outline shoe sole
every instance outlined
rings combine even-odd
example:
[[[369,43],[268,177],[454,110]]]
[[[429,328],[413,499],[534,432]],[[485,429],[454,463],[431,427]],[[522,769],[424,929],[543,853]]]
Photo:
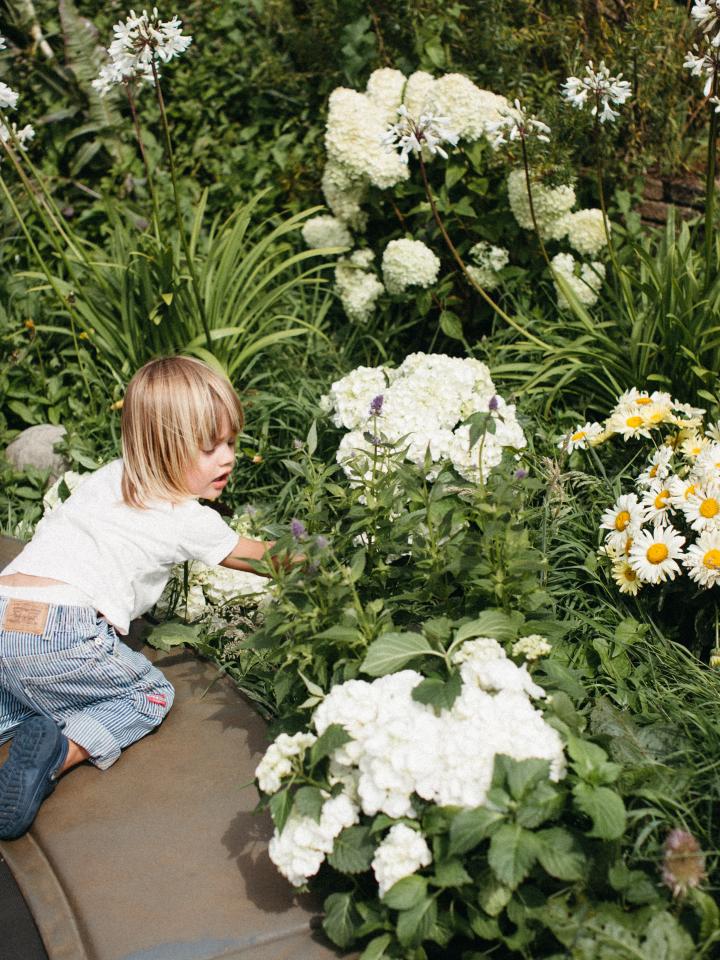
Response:
[[[25,730],[13,741],[9,758],[0,770],[0,839],[15,839],[25,833],[32,823],[43,801],[55,788],[54,777],[67,755],[68,739],[55,727],[58,741],[50,755],[42,765],[38,766],[38,755],[42,755],[48,735],[48,727],[35,724],[37,729]],[[25,798],[27,769],[35,771],[33,778],[35,785],[30,796]],[[18,819],[24,809],[25,815]]]

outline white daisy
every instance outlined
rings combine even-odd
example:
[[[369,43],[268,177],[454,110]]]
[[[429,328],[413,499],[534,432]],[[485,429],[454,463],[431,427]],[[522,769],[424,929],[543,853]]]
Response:
[[[598,555],[602,556],[606,556],[613,561],[624,560],[628,559],[633,542],[633,533],[639,529],[639,527],[629,527],[624,532],[612,532],[607,535],[605,544],[598,551]]]
[[[641,502],[645,512],[645,520],[657,524],[665,524],[670,522],[670,515],[673,510],[671,486],[660,479],[651,480]]]
[[[613,563],[611,571],[613,579],[619,588],[621,593],[635,596],[644,585],[633,568],[627,560],[622,559]]]
[[[704,441],[704,445],[696,457],[693,467],[693,478],[705,482],[717,479],[720,479],[720,443],[714,442],[709,442],[705,437],[699,438]]]
[[[655,584],[673,579],[681,570],[677,561],[684,558],[682,549],[685,539],[671,525],[663,527],[659,526],[651,530],[641,530],[635,534],[630,552],[629,563],[642,581]]]
[[[693,529],[699,531],[720,529],[720,485],[716,482],[711,482],[704,485],[697,485],[694,491],[688,495],[681,508],[687,520]]]
[[[701,533],[696,542],[688,547],[686,556],[683,562],[689,577],[708,589],[720,582],[720,530],[706,530]]]
[[[610,509],[606,510],[601,517],[600,527],[609,531],[613,534],[628,534],[630,530],[639,528],[645,518],[644,510],[635,494],[630,493],[620,496]]]
[[[685,457],[690,460],[694,460],[702,453],[705,448],[709,446],[709,440],[693,431],[691,431],[680,441],[680,450]]]
[[[628,404],[614,410],[607,422],[607,427],[615,433],[620,434],[626,441],[633,437],[641,437],[650,438],[651,425],[647,422],[643,412],[633,404]]]
[[[682,509],[690,496],[695,493],[698,484],[691,478],[682,479],[674,474],[665,481],[671,491],[671,499],[673,506],[677,509]]]
[[[720,443],[720,421],[716,421],[716,422],[708,426],[705,432],[705,436],[714,441]]]
[[[602,426],[596,422],[587,422],[583,425],[577,426],[574,431],[562,437],[558,443],[558,447],[565,449],[567,453],[571,453],[576,449],[586,449],[589,443],[598,437],[603,431]]]
[[[649,486],[652,481],[657,480],[666,480],[670,474],[670,462],[673,452],[669,446],[664,445],[657,450],[650,458],[647,468],[638,477],[636,482],[638,486]]]

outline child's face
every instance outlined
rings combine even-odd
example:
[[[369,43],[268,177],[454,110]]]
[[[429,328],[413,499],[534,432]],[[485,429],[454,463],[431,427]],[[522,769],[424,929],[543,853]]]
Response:
[[[200,498],[213,500],[218,498],[228,481],[235,459],[235,449],[236,435],[225,428],[220,434],[215,446],[210,450],[201,450],[197,457],[187,470],[186,477],[186,484],[192,495]]]

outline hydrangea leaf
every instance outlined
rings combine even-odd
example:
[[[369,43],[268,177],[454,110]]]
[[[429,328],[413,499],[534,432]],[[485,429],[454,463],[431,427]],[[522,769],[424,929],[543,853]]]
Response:
[[[615,840],[623,835],[626,825],[626,812],[623,800],[617,793],[606,787],[598,787],[585,783],[578,783],[573,789],[576,805],[580,810],[592,819],[593,823],[589,836],[607,840]]]
[[[485,913],[492,917],[497,917],[507,905],[511,899],[512,895],[512,891],[507,887],[501,883],[489,872],[488,872],[481,883],[478,890],[478,902]]]
[[[200,631],[200,624],[191,625],[179,623],[169,622],[154,627],[144,638],[145,642],[157,649],[167,652],[177,646],[188,645],[192,646],[197,644]]]
[[[642,955],[649,960],[688,960],[696,954],[695,946],[692,939],[675,918],[665,910],[653,916],[648,926],[642,948]]]
[[[386,892],[382,898],[383,903],[392,909],[403,910],[410,909],[425,899],[427,895],[427,880],[417,875],[411,875],[398,881]]]
[[[312,746],[310,752],[310,762],[312,766],[339,748],[343,746],[352,739],[345,729],[339,723],[334,723],[329,725],[320,737],[319,737]]]
[[[564,881],[572,881],[581,879],[584,874],[586,859],[577,841],[567,830],[557,827],[539,831],[535,834],[537,845],[537,857],[544,870],[552,876]]]
[[[480,911],[470,905],[467,908],[468,917],[472,931],[480,938],[486,940],[496,940],[500,938],[501,934],[498,922],[494,919],[485,915]],[[478,958],[483,955],[470,955]]]
[[[530,789],[541,780],[547,780],[549,773],[549,764],[548,760],[530,758],[522,761],[510,761],[507,765],[507,782],[512,798],[520,801]]]
[[[344,829],[335,839],[333,851],[327,858],[329,864],[338,871],[349,874],[356,874],[364,872],[370,868],[375,850],[375,845],[372,840],[369,827],[356,825]]]
[[[505,823],[492,836],[488,853],[488,862],[499,881],[513,890],[525,879],[537,858],[537,847],[534,834],[517,824]]]
[[[457,315],[450,311],[444,310],[440,315],[440,325],[441,329],[445,335],[453,339],[459,340],[463,340],[463,330],[461,322]]]
[[[348,948],[352,943],[355,936],[355,931],[360,922],[361,918],[355,907],[350,893],[334,893],[327,898],[324,903],[325,915],[323,922],[323,928],[330,939],[341,948]]]
[[[463,625],[458,629],[455,639],[458,644],[475,637],[483,636],[493,638],[501,642],[513,640],[517,637],[519,622],[522,618],[518,615],[512,616],[507,614],[500,610],[492,609],[483,610],[477,619]]]
[[[385,951],[392,939],[391,934],[384,934],[374,938],[366,947],[360,956],[358,960],[381,960],[385,955]]]
[[[298,815],[312,819],[316,822],[320,821],[324,799],[320,789],[313,786],[304,786],[297,790],[293,797],[293,809]]]
[[[522,801],[517,811],[516,816],[518,823],[527,828],[535,828],[547,820],[552,820],[560,814],[565,802],[564,794],[559,790],[557,786],[549,781],[540,781],[534,788]]]
[[[281,833],[288,819],[292,805],[292,797],[287,789],[284,789],[273,795],[269,802],[269,806],[272,818],[278,833]]]
[[[452,855],[465,853],[477,846],[481,841],[487,838],[494,827],[503,820],[503,815],[496,811],[483,807],[479,807],[462,811],[454,818],[450,830],[450,840],[448,852]]]
[[[431,885],[443,888],[450,887],[459,887],[473,882],[471,877],[465,869],[459,859],[454,858],[445,861],[441,861],[436,864],[434,876],[430,880]]]
[[[397,934],[400,944],[404,946],[418,945],[429,936],[437,920],[437,904],[434,897],[426,897],[410,909],[401,911],[398,916],[397,925]]]
[[[374,677],[378,677],[397,671],[412,659],[433,652],[429,643],[422,635],[415,633],[388,632],[383,634],[369,646],[367,653],[360,667],[361,671]]]
[[[446,681],[438,677],[426,678],[412,690],[412,699],[420,703],[433,706],[442,709],[450,709],[462,690],[462,682],[459,673],[455,672]]]

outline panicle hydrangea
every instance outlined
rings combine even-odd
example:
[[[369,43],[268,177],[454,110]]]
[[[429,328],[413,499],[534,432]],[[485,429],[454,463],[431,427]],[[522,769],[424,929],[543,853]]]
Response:
[[[302,758],[307,748],[311,746],[317,739],[314,734],[307,732],[300,732],[293,735],[281,733],[269,747],[255,770],[255,776],[262,791],[269,795],[276,793],[280,788],[282,780],[290,774],[293,768],[293,762],[295,758]]]
[[[301,232],[304,241],[308,247],[313,248],[338,247],[350,249],[353,245],[352,237],[346,225],[340,220],[333,216],[322,215],[308,219],[304,224]]]
[[[420,832],[404,824],[394,824],[376,850],[371,866],[378,884],[380,897],[384,896],[387,891],[398,881],[413,874],[419,869],[430,864],[433,859],[426,840]]]
[[[373,429],[368,407],[374,396],[381,393],[384,397],[379,427],[383,437],[391,443],[406,437],[408,459],[421,466],[429,447],[434,465],[450,460],[461,475],[474,482],[486,477],[489,470],[500,462],[504,447],[523,448],[526,441],[515,415],[515,408],[497,397],[492,414],[497,429],[469,447],[469,427],[460,424],[473,413],[490,410],[490,403],[496,392],[487,366],[472,358],[455,358],[417,353],[409,355],[397,369],[360,367],[332,385],[330,393],[321,401],[322,408],[333,415],[334,424],[349,431],[342,439],[337,456],[349,477],[356,478],[370,472],[373,447],[363,437],[364,432]],[[387,469],[386,461],[381,461],[375,469]],[[367,459],[357,455],[357,449],[366,451]],[[430,476],[437,474],[438,466],[432,468]],[[482,463],[478,462],[482,444]]]
[[[473,262],[467,266],[468,272],[476,283],[487,290],[495,289],[500,284],[499,272],[509,263],[509,252],[504,248],[495,246],[485,241],[480,241],[469,249],[469,256]]]
[[[338,259],[335,269],[335,287],[346,315],[352,323],[366,323],[374,313],[377,300],[384,292],[384,287],[374,272],[370,270],[374,257],[372,251],[365,249],[355,251],[349,257]]]
[[[407,164],[411,153],[421,154],[425,151],[432,156],[437,154],[447,160],[448,155],[441,144],[447,143],[455,147],[459,136],[449,128],[447,118],[425,110],[416,117],[409,113],[405,105],[401,105],[396,112],[400,119],[389,128],[382,140],[385,147],[399,149],[400,159]]]
[[[382,115],[385,122],[389,123],[395,120],[398,109],[402,102],[406,80],[405,76],[401,71],[390,68],[381,68],[372,72],[368,80],[365,93],[367,98]]]
[[[575,260],[571,254],[559,253],[554,256],[551,262],[554,273],[565,281],[582,305],[591,306],[596,303],[605,277],[605,267],[600,261],[594,261],[588,264],[577,265]],[[554,283],[559,309],[569,309],[570,305],[563,291],[555,278]]]
[[[513,645],[512,650],[513,655],[518,656],[524,656],[526,660],[531,662],[549,654],[553,648],[546,638],[538,634],[532,634],[527,636],[519,638]]]
[[[557,224],[570,212],[576,201],[575,189],[569,184],[550,187],[536,181],[532,181],[533,207],[542,238],[559,239],[553,232]],[[525,172],[523,168],[515,168],[510,174],[507,181],[508,197],[512,212],[519,225],[524,229],[534,229],[528,196]],[[565,231],[562,229],[559,236],[563,236]]]
[[[358,807],[344,794],[325,800],[319,823],[308,817],[291,814],[281,833],[275,832],[270,841],[268,851],[270,858],[284,876],[295,886],[300,886],[317,873],[327,854],[332,852],[335,839],[344,829],[357,823],[359,816]]]
[[[619,115],[617,111],[613,110],[610,104],[621,105],[631,96],[631,84],[621,79],[622,73],[612,77],[603,60],[596,71],[590,60],[585,68],[585,75],[581,78],[570,76],[563,85],[562,94],[574,108],[583,109],[590,104],[590,115],[598,117],[600,123],[614,121]]]
[[[390,241],[383,252],[382,269],[385,287],[390,294],[400,294],[410,287],[427,288],[436,282],[440,267],[440,261],[433,251],[420,241],[403,238]]]
[[[495,149],[514,142],[535,139],[541,142],[549,142],[550,127],[541,121],[527,113],[516,98],[512,107],[503,107],[499,110],[500,116],[499,120],[486,124],[486,129],[492,145]]]
[[[463,74],[451,73],[436,79],[429,90],[425,90],[425,103],[431,103],[436,111],[446,118],[448,125],[457,135],[459,139],[470,142],[475,141],[486,135],[490,125],[502,119],[503,113],[509,106],[507,99],[490,91],[479,88]]]
[[[328,206],[336,218],[358,232],[364,231],[367,223],[367,214],[363,212],[360,206],[366,196],[369,182],[361,176],[354,176],[344,169],[341,164],[328,161],[324,169],[321,184],[322,191]]]
[[[565,214],[559,227],[567,237],[570,246],[580,254],[591,256],[596,256],[607,244],[607,237],[602,209],[588,208]]]

